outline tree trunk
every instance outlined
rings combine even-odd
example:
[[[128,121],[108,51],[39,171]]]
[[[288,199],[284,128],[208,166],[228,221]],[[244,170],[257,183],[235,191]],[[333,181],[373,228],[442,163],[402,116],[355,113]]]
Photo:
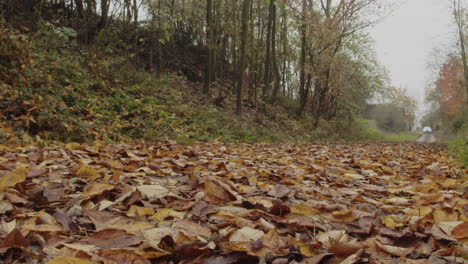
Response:
[[[271,45],[272,31],[274,4],[274,0],[270,0],[269,8],[269,12],[267,28],[266,50],[265,64],[264,71],[264,81],[263,92],[262,96],[264,101],[266,101],[268,97],[268,91],[270,90],[271,78]]]
[[[212,0],[207,0],[206,23],[206,39],[207,49],[208,55],[206,64],[205,83],[203,91],[206,94],[208,94],[210,89],[212,78],[212,72],[213,72],[212,68],[213,64],[212,65],[213,51],[212,53],[213,45],[213,41],[212,43],[213,35],[213,24],[212,20],[213,12],[213,4]]]
[[[453,0],[453,6],[454,10],[453,10],[456,23],[458,28],[458,32],[460,44],[460,52],[461,54],[464,71],[465,86],[466,92],[465,98],[466,102],[465,106],[465,110],[468,110],[468,68],[466,52],[465,45],[464,26],[464,10],[461,4],[461,0]]]
[[[271,98],[271,102],[273,102],[276,100],[278,91],[279,91],[280,85],[280,79],[276,53],[276,6],[277,5],[273,4],[272,15],[272,41],[271,46],[272,52],[271,57],[272,55],[272,61],[274,80],[274,86]]]
[[[283,8],[282,13],[282,24],[281,37],[282,49],[282,74],[281,72],[282,79],[282,83],[281,81],[282,87],[282,92],[283,96],[286,96],[286,84],[287,78],[286,76],[288,71],[287,70],[287,29],[288,25],[287,20],[287,15],[286,8]]]
[[[110,0],[101,0],[101,17],[97,27],[97,31],[96,33],[105,28],[107,24],[108,19],[109,3]]]
[[[306,35],[307,31],[306,18],[305,16],[306,12],[307,4],[306,0],[303,0],[302,20],[301,29],[301,44],[300,65],[300,69],[299,92],[299,102],[300,100],[298,111],[297,109],[297,114],[298,116],[302,116],[307,100],[306,87],[305,82],[306,74],[305,70],[306,52]]]
[[[83,1],[81,0],[75,0],[76,9],[79,17],[82,18],[84,17],[84,12]]]
[[[244,0],[242,10],[242,24],[241,41],[240,54],[239,77],[239,81],[237,86],[236,103],[236,114],[240,115],[242,106],[242,92],[244,84],[244,79],[246,64],[246,58],[247,38],[248,34],[249,14],[250,0]]]
[[[138,21],[138,5],[137,0],[133,0],[133,14],[134,24],[137,25]]]

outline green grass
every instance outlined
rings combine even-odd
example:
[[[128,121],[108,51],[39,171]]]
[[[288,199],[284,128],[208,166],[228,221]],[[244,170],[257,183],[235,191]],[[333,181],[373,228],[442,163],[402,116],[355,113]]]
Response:
[[[466,167],[468,167],[468,137],[461,135],[458,136],[458,137],[448,143],[448,147],[450,152]]]
[[[374,120],[371,120],[359,118],[355,120],[352,134],[349,134],[350,140],[361,141],[379,141],[402,142],[411,142],[416,141],[420,134],[408,131],[395,132],[391,133],[380,130],[376,125]]]

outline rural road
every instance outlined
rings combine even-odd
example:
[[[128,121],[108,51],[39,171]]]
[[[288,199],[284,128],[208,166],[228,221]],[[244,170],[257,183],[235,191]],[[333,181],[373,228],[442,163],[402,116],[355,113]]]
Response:
[[[432,134],[423,134],[417,141],[417,142],[430,143],[436,142],[436,139],[434,135]]]

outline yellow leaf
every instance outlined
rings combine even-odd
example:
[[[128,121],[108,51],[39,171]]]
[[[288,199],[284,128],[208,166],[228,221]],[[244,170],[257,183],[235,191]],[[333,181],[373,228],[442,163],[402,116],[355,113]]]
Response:
[[[427,206],[419,206],[419,207],[412,209],[409,211],[408,211],[406,215],[409,216],[423,217],[431,213],[433,210],[431,207]]]
[[[291,213],[298,214],[306,216],[315,216],[319,214],[320,213],[316,210],[310,207],[304,205],[298,204],[297,204],[290,207],[291,211]]]
[[[81,197],[90,197],[102,194],[105,191],[111,190],[115,188],[115,186],[110,184],[98,183],[96,184],[91,184],[86,187],[81,195],[83,196]]]
[[[101,176],[98,170],[97,170],[91,166],[87,165],[83,165],[85,166],[81,166],[77,171],[77,176],[87,179],[92,181],[97,179],[101,177]]]
[[[307,257],[312,257],[316,255],[317,254],[312,251],[310,246],[308,245],[303,245],[305,246],[301,246],[300,249],[301,254]]]
[[[142,216],[152,215],[154,214],[154,210],[150,208],[147,208],[134,205],[131,205],[131,206],[127,213],[127,216],[131,217]]]
[[[382,223],[389,228],[394,228],[404,226],[404,224],[396,221],[391,215],[388,215],[383,218]]]
[[[71,150],[77,150],[81,148],[81,144],[74,142],[70,142],[72,143],[68,143],[64,146],[68,149]]]
[[[19,183],[24,181],[26,179],[29,172],[29,169],[25,167],[21,167],[15,169],[9,173],[0,178],[0,191],[14,186]]]
[[[70,257],[65,257],[61,256],[52,259],[45,264],[97,264],[97,262],[90,261],[78,258]]]
[[[458,221],[458,213],[454,210],[451,208],[445,207],[447,208],[439,208],[437,209],[433,212],[434,222],[438,223],[443,222],[453,222]]]
[[[152,220],[161,221],[162,221],[169,217],[176,218],[183,218],[185,214],[185,213],[176,211],[171,209],[163,208],[163,209],[156,210],[158,211],[151,217]]]
[[[442,184],[443,187],[449,189],[454,189],[459,187],[460,185],[457,180],[453,179],[446,179]]]
[[[144,250],[140,249],[133,251],[137,254],[147,259],[157,258],[168,255],[172,254],[170,252],[166,252],[151,250],[146,249]]]
[[[355,209],[355,207],[353,207],[347,210],[335,211],[333,211],[332,214],[335,218],[339,218],[345,221],[351,221],[353,219],[353,215],[352,213]]]

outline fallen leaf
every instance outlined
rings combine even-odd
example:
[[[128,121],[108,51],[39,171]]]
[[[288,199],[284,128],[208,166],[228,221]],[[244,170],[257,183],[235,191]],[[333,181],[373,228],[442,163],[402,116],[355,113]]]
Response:
[[[23,182],[27,177],[29,172],[29,169],[25,167],[21,167],[15,169],[9,173],[1,177],[0,178],[0,191],[2,191],[6,189],[14,186],[19,183]]]
[[[434,210],[432,214],[433,214],[434,220],[436,223],[443,222],[451,222],[458,221],[458,213],[454,210],[451,208],[439,208],[435,210]]]
[[[175,238],[177,237],[177,234],[175,230],[171,228],[165,227],[163,228],[156,228],[142,231],[144,236],[145,241],[152,247],[155,249],[161,250],[163,250],[159,248],[159,244],[160,244],[163,238],[168,236],[174,239]]]
[[[394,219],[391,215],[386,215],[382,220],[382,222],[386,227],[391,228],[401,227],[404,226],[404,223],[399,222]]]
[[[76,174],[79,177],[89,180],[89,181],[93,181],[101,177],[101,176],[98,170],[91,166],[87,165],[83,165],[78,168]]]
[[[150,208],[147,208],[134,205],[131,205],[131,206],[127,213],[127,216],[132,217],[141,217],[145,216],[152,215],[154,214],[154,210]]]
[[[235,231],[229,238],[230,243],[231,242],[250,242],[255,241],[259,239],[266,234],[263,231],[248,227],[244,227]]]
[[[87,198],[102,194],[103,192],[111,190],[115,188],[115,186],[110,184],[100,183],[94,183],[96,184],[91,184],[87,186],[84,190],[81,195],[82,197]]]
[[[80,242],[94,245],[104,249],[118,248],[122,248],[131,246],[136,245],[142,242],[143,240],[142,238],[132,235],[126,233],[125,231],[112,229],[106,229],[93,234]]]
[[[226,203],[235,200],[235,198],[227,191],[222,187],[220,186],[219,182],[210,179],[206,179],[204,185],[205,183],[205,188],[204,188],[207,201],[209,201],[209,202],[217,205]]]
[[[27,247],[30,245],[29,243],[18,229],[15,228],[10,232],[0,245],[0,248],[3,248],[17,246]]]
[[[458,225],[452,230],[451,234],[454,238],[459,239],[463,239],[468,238],[468,222],[465,222]]]
[[[150,200],[154,200],[165,197],[169,192],[169,190],[159,185],[142,185],[137,187],[138,191],[146,198]]]
[[[185,213],[176,211],[172,209],[162,208],[163,209],[158,209],[154,215],[150,217],[152,219],[158,221],[162,221],[166,219],[171,217],[175,219],[175,218],[179,218],[180,219],[184,217]]]
[[[405,248],[388,245],[384,245],[377,241],[375,243],[377,244],[379,248],[386,252],[391,254],[395,256],[404,257],[405,257],[415,250],[412,248]]]
[[[117,250],[105,250],[100,252],[99,254],[104,264],[151,264],[151,262],[147,259],[140,255],[133,252],[129,250],[121,249]]]
[[[83,259],[71,257],[64,257],[60,256],[62,257],[57,257],[52,259],[45,264],[99,264],[96,262],[94,262]]]

